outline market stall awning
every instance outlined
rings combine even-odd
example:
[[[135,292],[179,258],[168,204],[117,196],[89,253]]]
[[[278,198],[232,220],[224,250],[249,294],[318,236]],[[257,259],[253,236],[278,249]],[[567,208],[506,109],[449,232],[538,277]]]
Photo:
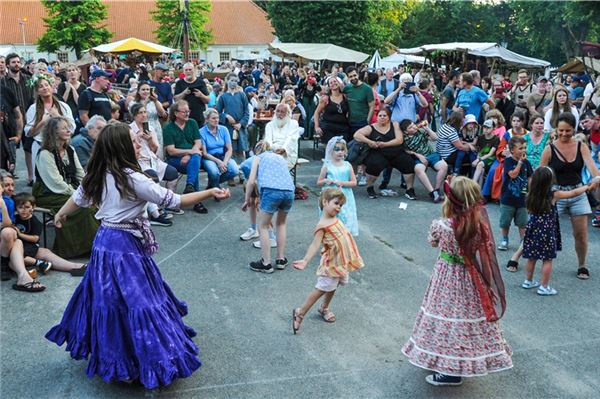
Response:
[[[425,63],[429,64],[431,63],[424,57],[397,53],[386,57],[382,58],[380,62],[380,67],[385,68],[393,68],[403,64],[419,64],[423,65]]]
[[[600,60],[586,57],[587,58],[582,59],[582,57],[575,57],[557,69],[560,73],[579,73],[585,70],[584,66],[583,61],[585,61],[585,65],[589,69],[591,69],[597,72],[600,72]]]
[[[323,44],[317,43],[278,43],[274,42],[269,45],[269,51],[274,54],[286,58],[292,58],[299,57],[308,60],[325,60],[341,62],[351,62],[358,63],[362,62],[370,56],[368,54],[356,51],[328,43]]]
[[[511,51],[495,43],[459,42],[425,45],[419,47],[400,49],[397,51],[403,54],[418,55],[425,55],[437,51],[463,51],[472,55],[489,58],[496,58],[501,60],[505,63],[521,67],[538,68],[544,68],[550,66],[550,63],[546,61],[521,55]]]
[[[94,47],[91,50],[102,53],[111,53],[115,54],[122,53],[127,53],[137,51],[141,53],[162,54],[172,53],[178,50],[154,43],[135,38],[128,38],[122,40]]]

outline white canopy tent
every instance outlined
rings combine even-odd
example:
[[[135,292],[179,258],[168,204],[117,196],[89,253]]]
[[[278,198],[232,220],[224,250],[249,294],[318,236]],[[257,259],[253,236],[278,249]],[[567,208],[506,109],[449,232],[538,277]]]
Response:
[[[419,64],[430,63],[425,57],[396,53],[386,57],[382,58],[380,62],[380,68],[392,68],[397,67],[402,64],[407,64],[414,63]]]
[[[269,45],[270,52],[283,58],[301,58],[305,60],[325,60],[341,62],[348,62],[359,63],[368,58],[368,54],[356,51],[327,43],[323,44],[319,43],[278,43],[274,42]]]
[[[381,58],[379,53],[377,49],[369,62],[368,67],[370,71],[374,71],[380,68]]]
[[[508,64],[519,67],[538,68],[545,68],[551,65],[546,61],[521,55],[511,51],[495,43],[457,42],[452,43],[434,44],[411,48],[399,49],[398,52],[403,54],[418,55],[426,55],[435,51],[462,51],[472,55],[490,58],[499,59]]]

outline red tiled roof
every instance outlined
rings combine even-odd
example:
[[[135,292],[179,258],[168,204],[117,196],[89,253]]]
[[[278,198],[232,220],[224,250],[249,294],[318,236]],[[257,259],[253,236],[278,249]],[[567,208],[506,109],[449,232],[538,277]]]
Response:
[[[249,0],[211,0],[212,8],[206,28],[212,29],[213,37],[213,44],[268,44],[274,40],[273,29],[265,12]],[[155,0],[131,0],[127,1],[117,0],[102,0],[108,7],[108,17],[105,23],[108,30],[114,33],[112,41],[133,37],[149,41],[156,42],[156,38],[153,32],[157,27],[157,23],[151,19],[150,11],[155,9]],[[20,20],[27,19],[24,24],[25,36],[25,43],[30,44],[34,43],[46,30],[43,19],[48,15],[41,2],[36,0],[30,1],[0,0],[0,44],[19,44],[23,42]]]

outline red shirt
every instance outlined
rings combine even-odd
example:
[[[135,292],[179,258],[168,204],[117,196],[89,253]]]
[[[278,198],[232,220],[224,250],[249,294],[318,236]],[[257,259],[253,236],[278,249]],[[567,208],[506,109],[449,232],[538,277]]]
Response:
[[[599,144],[600,146],[600,128],[596,129],[592,129],[590,133],[590,140],[595,144]],[[597,122],[600,122],[600,117],[598,117],[594,119],[599,126],[600,124]]]

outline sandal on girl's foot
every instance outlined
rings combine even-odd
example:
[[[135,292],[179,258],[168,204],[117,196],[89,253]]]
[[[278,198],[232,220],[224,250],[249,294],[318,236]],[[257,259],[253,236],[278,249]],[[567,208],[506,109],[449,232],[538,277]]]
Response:
[[[299,314],[299,308],[295,309],[293,309],[293,311],[292,326],[294,335],[296,335],[300,328],[304,316]]]
[[[506,270],[510,272],[517,272],[518,270],[518,262],[511,260],[509,260],[506,267]]]
[[[336,321],[336,317],[334,313],[329,310],[331,309],[327,308],[320,307],[319,309],[318,307],[318,313],[322,316],[323,320],[329,323],[332,323]]]
[[[577,278],[584,280],[590,279],[589,278],[590,276],[589,271],[588,269],[584,267],[580,267],[577,271]]]
[[[17,291],[32,292],[39,292],[44,291],[46,287],[44,286],[39,282],[35,280],[24,284],[14,284],[13,283],[12,288]]]
[[[88,264],[87,263],[85,264],[79,268],[77,268],[69,270],[70,274],[75,277],[82,277],[87,269]]]

